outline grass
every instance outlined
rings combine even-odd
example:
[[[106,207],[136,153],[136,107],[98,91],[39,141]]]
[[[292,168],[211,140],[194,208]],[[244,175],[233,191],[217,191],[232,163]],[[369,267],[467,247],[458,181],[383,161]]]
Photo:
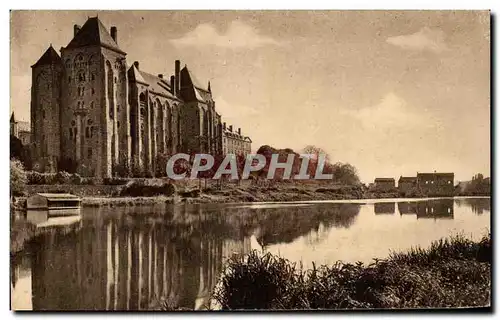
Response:
[[[491,263],[492,259],[491,238],[488,234],[478,243],[460,235],[434,242],[428,249],[414,248],[405,253],[392,253],[386,260],[377,260],[369,265],[345,263],[339,262],[331,266],[321,266],[306,270],[287,260],[271,254],[260,254],[255,251],[246,256],[237,256],[229,259],[213,297],[223,310],[245,309],[341,309],[374,308],[433,308],[456,307],[489,306],[491,293]]]

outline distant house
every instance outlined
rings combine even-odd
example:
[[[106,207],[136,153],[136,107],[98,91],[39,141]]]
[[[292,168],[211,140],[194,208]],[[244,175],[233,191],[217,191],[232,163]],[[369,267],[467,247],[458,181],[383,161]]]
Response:
[[[401,192],[406,192],[415,187],[416,187],[417,183],[417,177],[405,177],[401,176],[398,181],[398,190]]]
[[[30,122],[20,121],[16,119],[14,114],[13,111],[10,120],[10,133],[13,137],[14,136],[20,140],[24,146],[26,146],[30,144],[31,140],[31,131]]]
[[[435,173],[417,173],[417,185],[419,190],[428,196],[454,196],[454,173]]]
[[[390,191],[394,189],[395,189],[395,179],[393,178],[377,178],[374,180],[375,188],[376,190],[381,191]]]

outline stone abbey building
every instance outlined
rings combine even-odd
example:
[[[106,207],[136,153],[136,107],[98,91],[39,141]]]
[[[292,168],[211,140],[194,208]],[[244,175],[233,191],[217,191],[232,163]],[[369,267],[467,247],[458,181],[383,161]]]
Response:
[[[160,74],[154,75],[141,70],[138,61],[128,66],[125,53],[118,45],[118,32],[116,26],[107,31],[98,17],[88,19],[82,27],[75,25],[73,38],[66,47],[61,48],[60,56],[51,45],[32,67],[31,127],[33,147],[32,153],[36,171],[68,170],[68,166],[84,176],[109,177],[119,174],[142,173],[153,176],[160,175],[169,155],[180,152],[222,154],[226,151],[250,152],[250,139],[239,132],[228,139],[220,115],[216,110],[209,81],[205,87],[197,82],[189,69],[176,60],[174,66],[175,73],[168,78]],[[229,141],[231,146],[223,145]]]

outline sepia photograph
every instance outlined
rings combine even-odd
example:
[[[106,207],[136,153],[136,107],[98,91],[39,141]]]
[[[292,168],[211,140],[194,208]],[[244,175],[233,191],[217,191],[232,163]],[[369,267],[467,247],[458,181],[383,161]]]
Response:
[[[159,311],[390,310],[470,310],[492,312],[492,184],[491,11],[482,10],[11,10],[9,39],[10,67],[10,272],[10,310],[15,311]]]

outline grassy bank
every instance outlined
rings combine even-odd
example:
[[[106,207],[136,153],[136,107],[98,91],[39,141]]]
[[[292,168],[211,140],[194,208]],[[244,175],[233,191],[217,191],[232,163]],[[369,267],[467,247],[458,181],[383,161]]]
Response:
[[[280,257],[269,254],[261,255],[255,251],[244,257],[234,257],[229,260],[223,276],[213,296],[222,309],[345,309],[368,308],[431,308],[489,306],[491,293],[491,270],[492,252],[490,236],[484,238],[478,243],[460,236],[456,236],[433,243],[428,249],[416,248],[404,253],[394,253],[387,259],[377,261],[369,265],[344,263],[318,267],[305,271],[296,265]]]

